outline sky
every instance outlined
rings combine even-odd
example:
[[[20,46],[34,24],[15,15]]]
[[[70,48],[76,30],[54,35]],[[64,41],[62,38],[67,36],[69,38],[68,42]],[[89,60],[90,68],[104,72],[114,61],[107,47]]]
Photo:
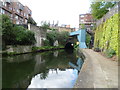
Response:
[[[49,70],[48,77],[47,75],[46,79],[40,79],[40,75],[42,74],[39,74],[32,78],[30,85],[29,84],[28,88],[73,88],[74,85],[78,77],[78,71],[75,69],[68,69],[65,71],[60,71],[58,68],[57,70],[57,74],[56,71]]]
[[[37,25],[40,25],[41,23],[41,21],[46,21],[51,23],[52,24],[54,20],[54,24],[55,23],[59,22],[59,25],[66,24],[66,25],[70,25],[72,29],[73,28],[75,27],[78,28],[79,26],[79,14],[83,14],[89,12],[90,2],[89,0],[19,0],[19,2],[20,2],[24,5],[28,6],[32,11],[32,15],[33,19],[37,22]]]

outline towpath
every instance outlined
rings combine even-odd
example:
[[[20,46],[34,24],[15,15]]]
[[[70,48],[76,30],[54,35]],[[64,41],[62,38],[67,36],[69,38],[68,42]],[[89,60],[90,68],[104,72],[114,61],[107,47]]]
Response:
[[[118,88],[118,63],[117,61],[113,61],[103,56],[100,53],[96,52],[92,51],[94,50],[88,49],[82,49],[82,51],[84,54],[86,58],[84,63],[79,74],[77,81],[74,87],[75,88]]]

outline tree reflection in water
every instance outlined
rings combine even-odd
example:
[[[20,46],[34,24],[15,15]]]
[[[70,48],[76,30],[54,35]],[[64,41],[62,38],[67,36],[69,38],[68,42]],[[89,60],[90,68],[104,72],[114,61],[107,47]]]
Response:
[[[64,74],[69,72],[69,69],[72,72],[71,70],[75,71],[74,68],[69,65],[69,62],[73,62],[71,63],[76,64],[77,61],[79,57],[76,56],[76,52],[74,51],[70,52],[62,50],[59,51],[51,52],[38,53],[34,54],[28,54],[28,56],[27,55],[27,53],[25,56],[23,55],[19,55],[19,58],[17,58],[18,56],[7,57],[3,57],[2,68],[3,66],[2,75],[3,73],[3,78],[2,82],[3,84],[3,88],[27,88],[31,83],[33,78],[38,75],[40,74],[39,80],[46,80],[51,74],[53,70],[53,74],[55,71],[56,73],[54,77],[58,77],[60,73],[63,73],[64,71]],[[26,58],[22,58],[24,57],[27,56],[27,57]],[[63,75],[62,78],[64,78]],[[8,61],[11,60],[10,62]],[[69,75],[68,73],[67,75]],[[12,59],[9,59],[10,58]],[[21,60],[22,59],[22,62]]]

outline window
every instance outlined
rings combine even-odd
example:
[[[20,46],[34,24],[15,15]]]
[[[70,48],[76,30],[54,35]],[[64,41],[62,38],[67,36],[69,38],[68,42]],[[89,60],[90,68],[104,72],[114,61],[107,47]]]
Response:
[[[27,19],[29,15],[27,13]]]
[[[19,24],[19,21],[16,21],[16,24]]]
[[[25,23],[27,23],[27,19],[25,19]]]
[[[10,10],[12,10],[12,7],[9,7]]]
[[[5,14],[5,10],[2,9],[2,14]]]
[[[6,8],[7,5],[4,1],[4,5]]]
[[[15,19],[19,20],[18,19],[18,16],[16,14]]]
[[[83,20],[85,19],[81,19],[81,22],[85,21]]]
[[[2,3],[3,7],[5,4],[4,0]]]
[[[81,15],[81,17],[84,17],[84,15]]]
[[[19,12],[18,8],[17,10],[16,10],[18,14]]]
[[[13,18],[13,14],[11,14],[10,17]]]

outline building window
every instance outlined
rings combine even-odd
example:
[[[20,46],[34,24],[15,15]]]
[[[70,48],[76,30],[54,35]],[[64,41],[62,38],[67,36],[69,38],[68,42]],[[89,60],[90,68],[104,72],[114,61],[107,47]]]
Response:
[[[25,17],[25,12],[24,15]]]
[[[29,15],[27,13],[27,19]]]
[[[10,10],[12,10],[12,7],[9,7]]]
[[[27,23],[27,19],[25,19],[25,23]]]
[[[16,21],[16,24],[19,24],[19,21]]]
[[[18,19],[18,16],[16,14],[15,19],[19,20]]]
[[[81,22],[84,22],[84,19],[81,19]]]
[[[19,12],[18,8],[17,10],[16,10],[18,14]]]
[[[5,8],[7,5],[5,1],[4,4]]]
[[[3,0],[2,5],[5,6],[5,2]]]
[[[2,9],[2,14],[5,14],[5,10]]]
[[[84,17],[84,15],[79,16],[82,17]]]
[[[11,14],[10,17],[13,18],[13,14]]]

